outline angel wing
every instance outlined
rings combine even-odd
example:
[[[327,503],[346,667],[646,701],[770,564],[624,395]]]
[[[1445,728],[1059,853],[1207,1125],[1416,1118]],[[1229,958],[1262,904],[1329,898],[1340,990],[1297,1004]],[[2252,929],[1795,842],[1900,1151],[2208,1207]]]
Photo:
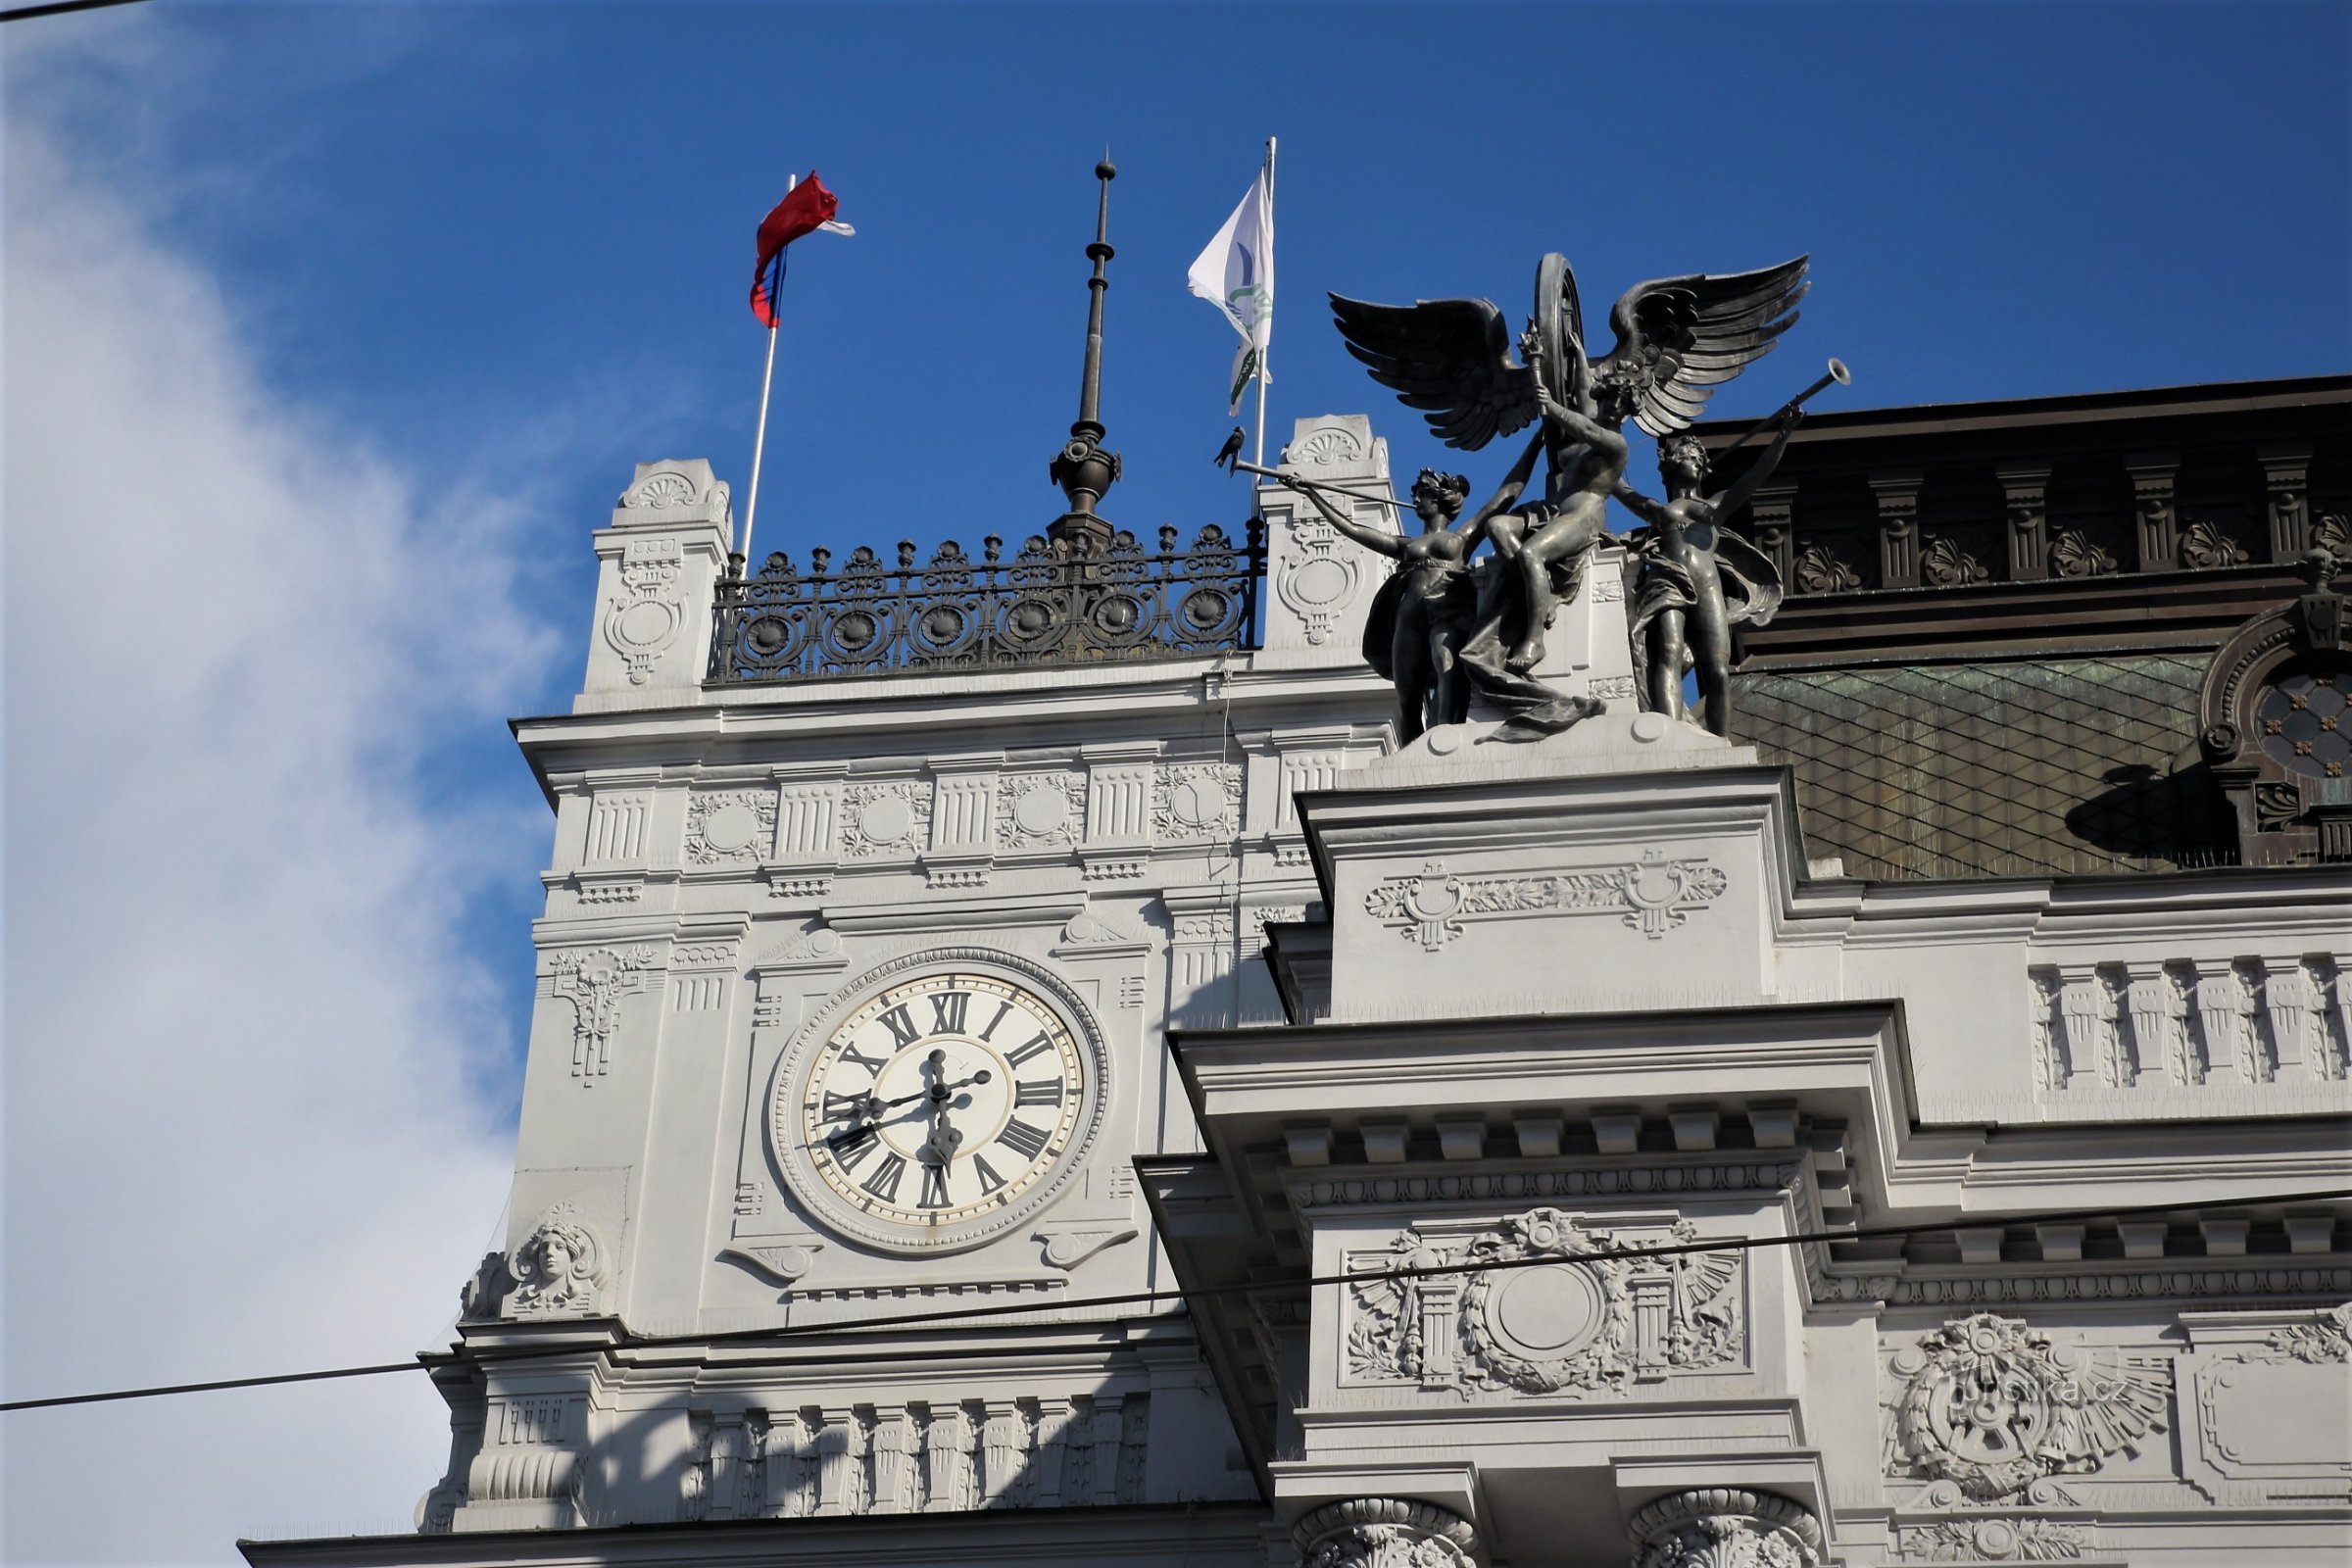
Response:
[[[1725,275],[1694,274],[1641,282],[1622,294],[1610,312],[1617,342],[1606,359],[1594,367],[1595,377],[1632,377],[1640,391],[1634,417],[1642,430],[1658,438],[1687,427],[1701,415],[1714,386],[1731,379],[1773,348],[1775,340],[1797,320],[1796,304],[1807,290],[1808,258],[1802,256],[1772,268]]]
[[[1336,322],[1351,354],[1366,366],[1375,380],[1396,391],[1401,404],[1422,412],[1433,431],[1448,446],[1474,451],[1532,422],[1538,411],[1532,373],[1515,360],[1502,313],[1483,298],[1420,301],[1410,306],[1378,305],[1331,294]]]

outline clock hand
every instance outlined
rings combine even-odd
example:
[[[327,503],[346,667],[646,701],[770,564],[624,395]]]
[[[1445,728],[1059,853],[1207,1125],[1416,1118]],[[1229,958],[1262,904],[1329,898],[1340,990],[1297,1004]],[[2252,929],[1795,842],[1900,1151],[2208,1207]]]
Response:
[[[875,1102],[876,1109],[888,1109],[928,1098],[936,1103],[944,1101],[957,1090],[990,1082],[992,1075],[989,1069],[981,1069],[961,1080],[920,1090],[908,1095]]]

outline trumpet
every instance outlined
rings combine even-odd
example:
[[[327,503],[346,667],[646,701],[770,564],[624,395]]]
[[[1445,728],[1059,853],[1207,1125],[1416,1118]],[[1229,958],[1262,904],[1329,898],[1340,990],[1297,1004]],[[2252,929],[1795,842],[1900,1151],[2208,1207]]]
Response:
[[[1231,466],[1234,470],[1250,473],[1280,480],[1287,478],[1303,487],[1322,490],[1353,499],[1373,502],[1402,511],[1407,509],[1407,504],[1392,497],[1351,489],[1322,481],[1310,480],[1295,474],[1287,474],[1281,469],[1263,466],[1237,459]]]
[[[1724,457],[1745,445],[1781,418],[1835,383],[1841,386],[1850,385],[1852,378],[1849,370],[1842,361],[1833,357],[1828,360],[1826,373],[1769,416],[1761,420],[1730,445],[1711,454],[1710,461],[1719,463]]]

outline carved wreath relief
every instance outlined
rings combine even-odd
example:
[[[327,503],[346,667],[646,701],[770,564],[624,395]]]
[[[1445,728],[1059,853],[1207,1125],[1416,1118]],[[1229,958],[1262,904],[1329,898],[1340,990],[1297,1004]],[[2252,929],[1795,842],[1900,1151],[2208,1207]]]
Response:
[[[698,793],[690,798],[685,847],[688,858],[697,865],[708,866],[758,859],[773,842],[778,804],[773,790]]]
[[[1463,933],[1463,919],[1540,912],[1621,912],[1623,923],[1654,941],[1686,922],[1690,911],[1718,899],[1729,885],[1724,870],[1700,858],[1670,859],[1655,849],[1644,852],[1638,862],[1528,877],[1456,877],[1447,873],[1442,861],[1430,861],[1417,876],[1391,877],[1370,891],[1364,900],[1367,912],[1433,953]]]
[[[1551,1208],[1536,1208],[1458,1244],[1407,1229],[1387,1251],[1351,1256],[1349,1268],[1373,1276],[1353,1284],[1345,1358],[1350,1379],[1362,1382],[1408,1382],[1473,1396],[1512,1391],[1532,1395],[1624,1394],[1637,1383],[1741,1362],[1745,1353],[1742,1261],[1737,1253],[1690,1253],[1648,1258],[1599,1254],[1690,1242],[1696,1231],[1686,1221],[1625,1229],[1599,1228]],[[1494,1262],[1518,1267],[1396,1279],[1376,1277],[1385,1270]]]
[[[1886,1444],[1886,1473],[1951,1483],[1969,1501],[2044,1500],[2051,1476],[2094,1473],[2115,1452],[2133,1452],[2147,1433],[2166,1430],[2173,1383],[2170,1360],[2087,1348],[2067,1348],[2023,1322],[1986,1313],[1950,1322],[1889,1358],[1890,1424]]]

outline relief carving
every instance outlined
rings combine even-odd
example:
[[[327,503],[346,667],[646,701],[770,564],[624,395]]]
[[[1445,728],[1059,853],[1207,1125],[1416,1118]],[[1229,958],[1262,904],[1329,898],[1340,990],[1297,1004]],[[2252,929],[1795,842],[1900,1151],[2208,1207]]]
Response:
[[[1293,1527],[1292,1538],[1302,1568],[1473,1568],[1478,1561],[1478,1541],[1472,1526],[1451,1511],[1427,1502],[1393,1498],[1356,1498],[1323,1505],[1306,1514]]]
[[[772,790],[699,793],[690,798],[685,846],[688,858],[697,865],[708,866],[758,859],[773,842],[778,803]]]
[[[1086,780],[1073,771],[1004,777],[996,795],[995,842],[1000,849],[1015,851],[1073,846],[1081,835],[1086,813]]]
[[[2196,1411],[2195,1451],[2219,1478],[2226,1480],[2326,1479],[2339,1486],[2352,1476],[2352,1413],[2343,1395],[2346,1364],[2352,1364],[2352,1302],[2269,1332],[2261,1346],[2246,1346],[2228,1354],[2201,1359],[2193,1378]]]
[[[931,792],[913,781],[850,784],[843,792],[842,844],[845,857],[910,856],[928,841],[931,813]]]
[[[507,1270],[514,1285],[505,1303],[508,1314],[515,1317],[592,1315],[598,1310],[601,1294],[609,1280],[606,1253],[593,1232],[568,1204],[558,1204],[507,1258]]]
[[[1690,911],[1719,898],[1729,886],[1725,871],[1701,858],[1671,859],[1655,849],[1644,852],[1638,862],[1528,877],[1453,877],[1439,860],[1427,863],[1418,876],[1392,877],[1365,895],[1365,911],[1433,953],[1463,933],[1463,919],[1533,912],[1621,912],[1623,923],[1654,941],[1686,922]]]
[[[1667,1494],[1644,1504],[1628,1523],[1638,1544],[1633,1568],[1820,1568],[1824,1538],[1818,1519],[1802,1505],[1778,1494],[1740,1488],[1703,1488]]]
[[[650,679],[655,661],[677,640],[687,621],[683,595],[674,591],[684,565],[683,549],[675,538],[629,540],[616,569],[627,592],[611,603],[602,629],[609,644],[624,660],[631,685],[642,685]]]
[[[554,992],[571,1003],[575,1011],[572,1073],[587,1088],[609,1071],[611,1039],[617,1025],[620,999],[641,990],[656,956],[653,946],[641,944],[625,949],[609,948],[559,952],[550,959]]]
[[[2081,1526],[2045,1519],[2019,1517],[1939,1520],[1923,1526],[1897,1528],[1896,1537],[1899,1555],[1908,1560],[1935,1562],[2019,1561],[2039,1562],[2079,1560],[2086,1554],[2088,1532]]]
[[[1735,1253],[1687,1253],[1648,1257],[1600,1254],[1691,1242],[1697,1234],[1687,1220],[1631,1230],[1596,1228],[1554,1208],[1536,1208],[1456,1245],[1408,1229],[1387,1252],[1356,1256],[1350,1266],[1373,1275],[1392,1269],[1503,1263],[1517,1265],[1472,1273],[1364,1279],[1349,1286],[1352,1307],[1345,1350],[1350,1376],[1363,1381],[1416,1383],[1428,1390],[1450,1388],[1467,1397],[1512,1391],[1530,1395],[1623,1395],[1639,1382],[1742,1363],[1745,1348],[1741,1255]]]
[[[1156,778],[1153,807],[1153,831],[1162,842],[1216,837],[1239,830],[1242,802],[1241,769],[1223,763],[1171,765],[1160,770]]]
[[[2017,1498],[2055,1475],[2094,1473],[2117,1452],[2133,1453],[2147,1433],[2166,1430],[2173,1380],[2170,1360],[2087,1348],[2065,1348],[2021,1321],[1984,1313],[1950,1322],[1889,1359],[1892,1419],[1886,1446],[1887,1474],[1951,1482],[1966,1498],[1980,1502]]]

